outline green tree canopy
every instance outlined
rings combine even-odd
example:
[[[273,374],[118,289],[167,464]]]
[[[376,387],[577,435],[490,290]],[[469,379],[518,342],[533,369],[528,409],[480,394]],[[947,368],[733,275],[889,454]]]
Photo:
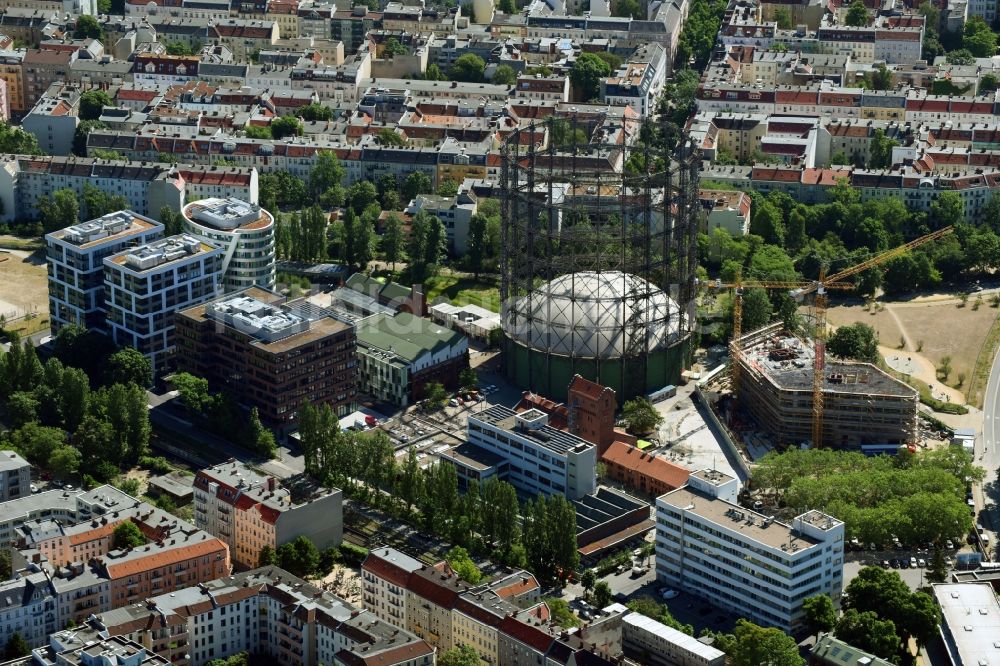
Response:
[[[831,599],[828,595],[822,594],[807,598],[803,602],[803,610],[805,614],[807,624],[811,632],[815,634],[822,632],[830,632],[834,627],[837,620],[837,614]]]
[[[455,81],[472,82],[482,82],[485,68],[485,61],[480,57],[472,53],[467,53],[457,58],[449,73]]]
[[[874,328],[862,322],[839,327],[827,343],[828,352],[841,358],[864,361],[877,364],[880,356],[878,349],[878,335]]]
[[[515,85],[517,75],[515,71],[510,65],[503,64],[496,67],[492,79],[492,83],[506,85]]]
[[[125,347],[111,356],[109,360],[109,378],[112,383],[126,384],[133,383],[143,387],[149,386],[152,382],[152,368],[149,359],[132,347]]]
[[[899,651],[900,639],[896,632],[896,628],[893,622],[889,620],[881,620],[876,613],[870,611],[860,612],[852,608],[847,610],[836,624],[835,634],[837,638],[853,646],[887,660],[895,660]]]
[[[294,116],[284,116],[272,120],[270,124],[271,136],[275,139],[280,139],[289,136],[301,136],[303,132],[303,126],[300,120]]]
[[[100,117],[103,107],[108,106],[112,106],[113,102],[110,96],[103,90],[95,89],[86,91],[80,96],[79,103],[79,118],[82,120],[94,120]]]
[[[103,29],[96,17],[89,15],[82,15],[76,18],[76,24],[73,36],[77,39],[102,39],[103,35]]]
[[[622,416],[628,425],[629,431],[638,434],[648,433],[656,429],[663,421],[663,417],[647,398],[639,396],[628,401],[623,406]]]
[[[314,102],[302,107],[298,110],[297,115],[306,121],[311,122],[331,120],[334,116],[334,110],[319,103]]]
[[[318,569],[320,558],[320,554],[314,543],[308,537],[300,536],[292,541],[279,546],[277,550],[278,565],[282,568],[299,577],[306,577],[315,573]]]
[[[478,666],[481,662],[478,652],[471,646],[463,643],[448,649],[440,653],[437,658],[437,664],[440,666]]]
[[[471,558],[467,550],[461,547],[454,547],[448,553],[446,557],[446,561],[461,579],[473,585],[478,584],[482,578],[482,574]]]
[[[116,549],[133,549],[146,543],[146,538],[138,526],[130,520],[126,520],[114,528],[112,539],[112,546]]]
[[[611,75],[612,71],[611,66],[596,54],[585,51],[578,56],[570,71],[570,80],[577,94],[577,98],[584,102],[598,97],[600,93],[600,83],[602,79]]]
[[[845,20],[846,25],[851,26],[860,27],[867,26],[869,22],[869,14],[867,9],[863,0],[852,0],[847,10]]]

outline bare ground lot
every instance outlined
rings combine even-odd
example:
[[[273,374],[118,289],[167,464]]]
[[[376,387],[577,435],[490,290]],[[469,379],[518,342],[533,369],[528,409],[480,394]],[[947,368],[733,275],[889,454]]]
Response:
[[[4,315],[8,321],[27,312],[47,313],[47,275],[44,254],[40,252],[33,253],[25,250],[8,250],[0,249],[0,314]],[[3,237],[0,237],[0,248],[3,248]]]
[[[962,308],[956,299],[883,304],[885,308],[874,314],[862,305],[838,306],[828,309],[828,322],[836,327],[856,322],[867,323],[877,330],[882,345],[909,355],[917,355],[917,347],[921,346],[920,354],[937,368],[943,357],[950,356],[952,369],[947,384],[957,387],[959,374],[963,375],[968,383],[980,351],[990,329],[1000,312],[984,301],[976,310],[972,299]],[[906,344],[900,349],[901,338]]]

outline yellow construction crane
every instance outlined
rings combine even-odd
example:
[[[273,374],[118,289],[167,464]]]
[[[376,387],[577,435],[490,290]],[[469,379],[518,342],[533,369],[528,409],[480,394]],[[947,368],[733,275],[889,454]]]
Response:
[[[731,375],[734,395],[739,397],[741,347],[739,343],[742,333],[742,296],[744,287],[759,287],[767,289],[788,289],[793,298],[800,301],[810,294],[814,294],[815,345],[813,387],[813,407],[812,442],[814,447],[822,446],[824,397],[822,391],[825,361],[827,291],[835,289],[853,289],[854,285],[843,280],[888,261],[924,244],[941,238],[953,232],[953,227],[948,226],[904,244],[881,253],[869,259],[830,276],[826,276],[825,268],[821,268],[819,280],[802,282],[754,280],[725,283],[717,282],[712,285],[717,288],[730,288],[734,290],[733,335],[730,345]]]

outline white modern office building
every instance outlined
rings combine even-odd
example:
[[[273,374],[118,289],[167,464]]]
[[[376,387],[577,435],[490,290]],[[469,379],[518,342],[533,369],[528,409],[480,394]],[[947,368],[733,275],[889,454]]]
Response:
[[[659,582],[685,591],[712,604],[762,625],[794,631],[802,626],[804,619],[802,604],[807,597],[827,594],[839,605],[843,582],[844,523],[814,509],[795,517],[789,526],[768,516],[743,508],[736,503],[739,486],[737,479],[714,470],[701,470],[691,474],[687,485],[658,497],[656,504],[656,574]]]
[[[223,288],[225,292],[238,291],[255,285],[272,291],[276,282],[275,253],[275,223],[272,214],[257,205],[230,197],[204,199],[187,204],[183,209],[184,226],[186,231],[208,239],[220,245],[224,250],[222,267],[223,273]]]
[[[494,405],[482,411],[470,414],[468,420],[468,439],[473,446],[506,461],[504,477],[523,495],[532,498],[540,494],[547,496],[557,494],[574,501],[596,491],[596,446],[574,435],[548,425],[548,415],[536,408],[517,413],[505,406]],[[467,457],[472,447],[465,447]]]
[[[128,248],[143,244],[161,236],[164,228],[162,224],[130,210],[124,210],[46,234],[50,318],[52,333],[67,325],[76,324],[89,328],[104,329],[104,258]]]
[[[132,346],[150,359],[155,375],[166,369],[166,360],[174,345],[174,313],[218,296],[222,272],[223,249],[215,244],[188,234],[182,234],[158,240],[145,245],[120,252],[104,259],[104,273],[106,324],[107,331],[118,346]]]

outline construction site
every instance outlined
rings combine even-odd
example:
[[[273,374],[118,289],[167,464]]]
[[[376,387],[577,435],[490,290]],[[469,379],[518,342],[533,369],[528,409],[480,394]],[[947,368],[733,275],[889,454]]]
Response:
[[[739,339],[740,384],[737,399],[741,410],[754,420],[754,428],[766,432],[777,445],[795,445],[812,441],[814,420],[813,397],[816,368],[816,353],[813,343],[788,333],[780,322],[743,334]],[[918,398],[916,390],[869,363],[834,361],[823,358],[818,369],[822,374],[823,413],[822,422],[822,445],[849,449],[869,445],[900,445],[912,443],[916,437]],[[727,414],[734,431],[743,429],[735,414]]]

